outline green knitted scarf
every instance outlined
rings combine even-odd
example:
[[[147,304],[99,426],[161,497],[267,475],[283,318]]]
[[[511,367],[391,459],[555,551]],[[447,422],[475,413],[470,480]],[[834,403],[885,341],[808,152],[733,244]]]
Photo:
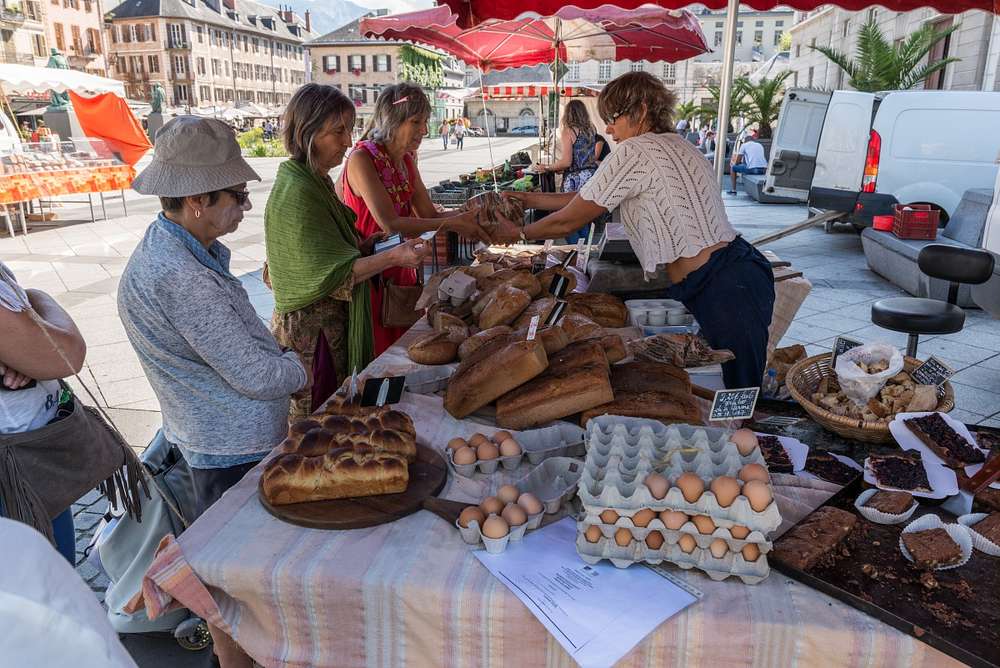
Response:
[[[290,159],[280,164],[265,210],[265,241],[269,273],[275,296],[275,309],[282,314],[301,309],[329,295],[352,277],[354,261],[361,257],[354,225],[355,214],[339,200],[324,181],[304,164]],[[347,326],[349,370],[361,370],[372,360],[374,351],[369,281],[363,281],[353,287]]]

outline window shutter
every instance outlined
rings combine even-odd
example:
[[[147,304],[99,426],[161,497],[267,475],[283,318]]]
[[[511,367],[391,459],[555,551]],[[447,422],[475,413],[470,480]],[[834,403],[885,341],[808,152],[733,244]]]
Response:
[[[363,72],[367,71],[366,70],[366,58],[363,54],[359,56],[361,66],[360,69]]]
[[[391,55],[385,55],[385,60],[386,72],[390,72],[391,70]]]
[[[150,40],[152,41],[156,41],[156,35],[155,24],[150,23],[149,26],[149,30]]]
[[[335,71],[340,72],[341,70],[341,58],[338,54],[337,56],[334,56],[335,64]]]

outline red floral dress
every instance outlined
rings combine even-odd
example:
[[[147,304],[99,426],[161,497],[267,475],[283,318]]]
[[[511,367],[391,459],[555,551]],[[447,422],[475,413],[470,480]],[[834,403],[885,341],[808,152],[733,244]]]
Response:
[[[353,149],[367,151],[392,201],[397,215],[401,217],[412,216],[411,201],[414,192],[410,181],[418,176],[410,154],[404,156],[404,169],[398,168],[378,144],[368,139],[357,143]],[[383,280],[391,280],[395,285],[409,286],[417,284],[416,270],[409,268],[393,267],[382,272],[378,280],[371,280],[371,301],[373,316],[375,355],[380,355],[405,333],[405,328],[383,327],[381,319]],[[356,213],[356,228],[363,239],[382,230],[366,202],[352,191],[347,179],[347,168],[342,170],[344,203]]]

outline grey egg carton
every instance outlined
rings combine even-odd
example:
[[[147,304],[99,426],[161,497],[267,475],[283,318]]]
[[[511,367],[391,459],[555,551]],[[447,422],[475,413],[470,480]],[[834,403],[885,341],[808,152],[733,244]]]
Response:
[[[524,478],[517,482],[516,486],[523,492],[531,492],[542,502],[544,513],[549,514],[557,512],[563,504],[573,496],[577,488],[583,469],[583,464],[578,460],[567,457],[553,457],[543,461]]]
[[[655,565],[665,561],[686,569],[697,568],[705,572],[712,580],[723,580],[734,575],[747,584],[757,584],[767,577],[770,571],[764,549],[754,562],[747,562],[740,553],[729,552],[722,558],[714,557],[708,548],[696,547],[690,554],[683,551],[677,543],[682,532],[663,531],[665,540],[659,549],[653,550],[643,542],[632,540],[628,546],[621,547],[611,538],[603,536],[595,543],[590,543],[580,528],[576,542],[577,552],[586,563],[595,564],[605,558],[618,568],[626,568],[632,564],[642,562]]]
[[[619,528],[627,528],[637,540],[644,541],[647,535],[653,531],[659,531],[668,542],[676,543],[683,534],[690,534],[700,548],[707,548],[717,538],[724,539],[731,551],[739,551],[748,543],[756,544],[764,555],[771,550],[772,544],[764,533],[758,530],[753,530],[743,539],[734,538],[730,530],[733,525],[723,526],[718,524],[712,534],[702,534],[690,520],[676,530],[668,529],[658,517],[649,522],[646,527],[636,527],[630,516],[622,516],[613,524],[605,524],[597,514],[585,510],[585,516],[577,523],[581,531],[592,525],[597,526],[605,537],[611,539]]]
[[[471,545],[483,545],[489,553],[496,554],[505,551],[509,543],[522,540],[527,531],[537,529],[545,512],[528,516],[527,522],[519,526],[511,528],[506,536],[494,539],[484,536],[478,522],[474,520],[470,522],[468,527],[462,527],[456,519],[455,525],[458,529],[465,543]]]
[[[456,464],[453,459],[454,452],[449,449],[447,453],[447,460],[456,473],[465,477],[470,477],[476,473],[493,474],[500,465],[506,470],[515,470],[525,458],[531,465],[539,465],[549,458],[583,456],[585,451],[584,440],[584,429],[568,423],[559,423],[551,426],[539,429],[509,432],[522,448],[522,454],[488,460],[478,460],[471,464]]]
[[[477,472],[484,474],[494,474],[501,465],[504,469],[510,471],[516,469],[521,463],[524,457],[523,446],[522,453],[510,456],[500,456],[493,459],[481,460],[477,459],[474,463],[468,464],[458,464],[454,462],[454,451],[449,448],[447,451],[447,461],[456,473],[465,477],[471,477]]]

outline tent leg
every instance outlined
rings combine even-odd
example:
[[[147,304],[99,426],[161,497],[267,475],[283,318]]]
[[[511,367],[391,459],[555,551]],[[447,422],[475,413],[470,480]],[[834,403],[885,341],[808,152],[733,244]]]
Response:
[[[717,180],[721,185],[726,157],[726,149],[728,142],[728,128],[730,119],[731,101],[739,4],[739,0],[728,0],[723,53],[722,79],[720,89],[720,105],[717,121],[717,144],[715,154],[715,168]]]
[[[88,201],[90,209],[92,223],[96,222],[95,218],[93,201],[92,197],[93,193],[88,192]]]
[[[103,216],[103,220],[108,218],[106,211],[105,200],[103,191],[102,193],[101,191],[99,195],[100,197],[101,204]]]

